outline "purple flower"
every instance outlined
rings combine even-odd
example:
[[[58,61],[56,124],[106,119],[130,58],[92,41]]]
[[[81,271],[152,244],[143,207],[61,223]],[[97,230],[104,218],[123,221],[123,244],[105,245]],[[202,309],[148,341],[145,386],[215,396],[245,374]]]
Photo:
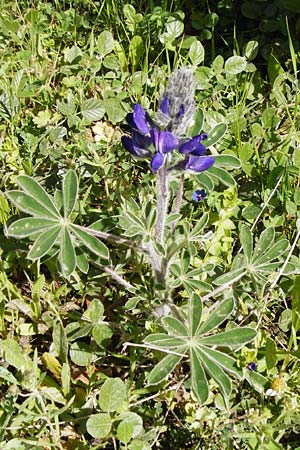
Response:
[[[187,154],[186,153],[199,156],[203,156],[206,152],[206,147],[200,142],[203,140],[207,139],[207,134],[203,133],[194,137],[182,144],[179,148],[179,152],[183,154]]]
[[[149,116],[142,106],[138,104],[135,104],[133,108],[133,113],[131,113],[127,114],[126,119],[128,123],[132,128],[137,130],[139,132],[144,135],[148,135],[150,134],[151,124],[151,120]]]
[[[184,167],[187,170],[191,170],[196,172],[200,172],[204,171],[208,169],[213,165],[215,161],[213,157],[211,156],[189,156],[186,163]]]
[[[121,141],[125,149],[130,152],[130,153],[136,157],[141,158],[147,158],[151,156],[151,152],[148,149],[152,142],[151,137],[143,135],[134,130],[133,130],[131,139],[129,136],[123,136],[121,137]]]
[[[165,154],[174,150],[178,147],[179,144],[177,138],[173,136],[173,134],[169,131],[160,131],[156,128],[151,129],[151,135],[152,141],[156,150],[152,158],[151,163],[151,168],[153,172],[157,172],[162,166],[164,162],[165,157],[164,156]]]
[[[192,199],[197,202],[202,201],[207,195],[204,189],[200,189],[202,190],[196,190],[192,195]]]

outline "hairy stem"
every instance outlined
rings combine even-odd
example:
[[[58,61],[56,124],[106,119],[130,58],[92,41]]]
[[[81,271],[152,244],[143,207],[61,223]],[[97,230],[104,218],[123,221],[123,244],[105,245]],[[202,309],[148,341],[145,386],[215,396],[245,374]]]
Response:
[[[165,223],[168,210],[169,194],[167,165],[165,161],[165,163],[162,167],[158,172],[157,181],[157,207],[156,230],[156,236],[157,242],[163,245],[164,241]]]
[[[184,176],[182,175],[180,175],[179,182],[179,184],[177,192],[175,204],[175,208],[174,212],[176,213],[180,213],[180,209],[183,195],[184,181]],[[174,233],[176,226],[178,222],[178,219],[176,219],[172,224],[172,232]]]

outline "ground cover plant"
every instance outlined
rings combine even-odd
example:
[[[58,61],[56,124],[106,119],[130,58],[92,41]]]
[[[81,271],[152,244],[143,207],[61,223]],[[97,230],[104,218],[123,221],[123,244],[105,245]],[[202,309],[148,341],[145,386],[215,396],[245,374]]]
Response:
[[[254,18],[248,1],[234,9],[232,1],[201,3],[201,13],[188,2],[127,2],[120,0],[102,2],[84,1],[69,2],[3,1],[0,22],[1,69],[0,86],[0,172],[0,221],[2,225],[0,245],[0,387],[0,441],[2,450],[53,449],[233,449],[300,449],[299,348],[300,308],[299,211],[299,109],[297,1],[256,1],[260,11]],[[234,17],[238,18],[232,35],[227,34]]]

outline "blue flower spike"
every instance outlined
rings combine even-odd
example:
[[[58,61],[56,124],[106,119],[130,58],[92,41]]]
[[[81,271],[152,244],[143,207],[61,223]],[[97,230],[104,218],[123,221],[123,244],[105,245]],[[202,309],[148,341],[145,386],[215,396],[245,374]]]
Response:
[[[202,201],[206,196],[207,198],[207,194],[204,189],[200,189],[202,190],[196,190],[192,195],[192,199],[197,202],[198,202]]]

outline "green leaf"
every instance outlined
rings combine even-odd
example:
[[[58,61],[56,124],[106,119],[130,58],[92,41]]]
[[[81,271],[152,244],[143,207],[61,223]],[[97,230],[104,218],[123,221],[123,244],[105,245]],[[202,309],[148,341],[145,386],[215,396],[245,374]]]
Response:
[[[208,146],[214,145],[223,137],[226,132],[227,128],[227,125],[224,123],[218,123],[213,129],[209,131],[207,140],[205,141],[204,142],[205,147],[208,148],[210,147]]]
[[[106,412],[112,412],[118,410],[123,404],[126,400],[127,396],[126,391],[126,386],[124,382],[119,378],[108,378],[104,383],[101,388],[99,396],[99,405],[102,410]]]
[[[52,199],[41,185],[37,181],[30,177],[25,175],[19,175],[16,180],[18,184],[23,190],[27,194],[31,196],[36,202],[40,204],[48,210],[49,210],[49,214],[53,215],[55,217],[61,217],[58,210]]]
[[[253,40],[248,42],[247,42],[244,48],[243,52],[243,56],[248,59],[248,61],[255,59],[255,56],[256,58],[258,52],[259,44],[257,41]]]
[[[79,270],[84,273],[87,274],[89,269],[89,264],[87,256],[81,249],[76,248],[76,263]]]
[[[27,255],[28,259],[32,259],[32,260],[41,258],[46,255],[56,242],[61,231],[61,225],[57,225],[49,229],[48,229],[39,236],[34,243],[30,251]]]
[[[271,262],[273,260],[278,258],[288,250],[289,246],[289,241],[286,239],[282,239],[272,245],[273,246],[263,254],[257,257],[252,261],[254,262],[255,266],[263,263]]]
[[[241,167],[241,164],[239,158],[236,157],[231,155],[224,154],[222,155],[214,155],[215,162],[215,166],[220,167],[226,167],[230,168],[237,169]]]
[[[102,303],[99,299],[95,298],[91,302],[87,310],[83,313],[84,318],[88,318],[94,325],[99,323],[99,322],[103,320],[104,311],[104,307]]]
[[[222,275],[216,278],[213,282],[215,285],[219,286],[227,284],[232,284],[236,282],[243,277],[246,273],[246,269],[242,267],[243,268],[236,269]]]
[[[100,413],[92,415],[87,419],[86,426],[87,431],[93,438],[98,439],[102,439],[109,435],[111,429],[112,423],[110,416],[108,413]]]
[[[253,238],[252,233],[247,225],[243,224],[241,228],[240,237],[241,242],[244,254],[249,262],[251,261],[252,254],[253,248]]]
[[[256,330],[252,328],[248,327],[241,328],[235,328],[228,331],[223,332],[213,335],[199,338],[199,343],[206,345],[229,346],[229,347],[234,346],[239,346],[246,343],[252,341],[256,336]]]
[[[186,345],[186,341],[183,336],[183,338],[170,336],[164,333],[155,333],[148,336],[144,339],[145,344],[149,344],[152,346],[161,347],[162,349],[166,348],[167,349],[175,349],[180,346]]]
[[[17,369],[26,369],[28,365],[23,351],[19,344],[14,340],[12,339],[5,339],[0,342],[0,349],[3,354],[4,360],[10,365],[16,368]]]
[[[63,182],[62,190],[63,196],[64,214],[65,218],[69,218],[72,213],[75,206],[77,200],[78,190],[78,179],[76,173],[72,170],[68,170],[64,177]]]
[[[52,227],[57,224],[57,220],[51,220],[32,217],[20,219],[14,222],[8,227],[7,232],[8,235],[18,238],[24,238],[45,230]]]
[[[197,335],[199,331],[198,330],[201,322],[202,314],[202,301],[200,297],[195,292],[191,297],[189,303],[189,308],[188,312],[189,320],[189,325],[190,335],[193,336]]]
[[[236,183],[233,177],[225,170],[219,167],[215,167],[213,166],[207,171],[209,175],[210,175],[217,178],[219,180],[224,184],[229,187],[234,186]]]
[[[171,373],[182,358],[181,356],[177,355],[170,354],[166,356],[152,369],[147,378],[148,384],[152,385],[154,384],[158,384],[161,382]]]
[[[19,210],[31,215],[41,218],[52,219],[56,219],[61,216],[58,216],[44,206],[31,196],[27,194],[20,191],[11,191],[6,194],[9,199]]]
[[[124,120],[125,116],[126,116],[126,112],[124,108],[123,103],[119,97],[115,96],[113,97],[108,97],[104,98],[104,104],[105,108],[109,121],[115,124]]]
[[[199,186],[199,187],[203,187],[208,191],[212,191],[214,188],[214,182],[213,180],[207,173],[203,172],[199,175],[196,175],[195,177]]]
[[[205,403],[208,398],[209,392],[209,388],[207,380],[201,361],[201,359],[195,349],[191,349],[190,355],[191,373],[192,390],[196,397],[199,403],[201,404]]]
[[[144,55],[144,45],[143,40],[140,36],[136,35],[137,36],[133,36],[129,44],[129,56],[131,63],[133,67],[136,67],[138,63],[142,60],[142,58]]]
[[[243,374],[242,370],[238,368],[236,364],[236,360],[230,356],[220,351],[209,348],[210,347],[201,346],[201,352],[206,354],[208,358],[209,358],[228,372],[234,375],[238,378],[241,379],[243,375]]]
[[[198,334],[204,334],[218,327],[232,312],[234,307],[234,303],[233,298],[229,298],[224,300],[213,310],[212,310],[207,320],[203,323],[198,331]]]
[[[200,65],[204,60],[205,55],[205,51],[203,46],[200,41],[197,40],[191,43],[188,55],[188,57],[193,65]]]
[[[75,250],[68,230],[65,226],[62,229],[61,241],[60,252],[60,261],[62,272],[66,277],[71,275],[75,269],[76,265],[76,259]]]
[[[102,100],[95,98],[84,100],[81,106],[81,112],[83,117],[88,120],[92,122],[92,121],[96,121],[102,119],[105,113],[105,108]]]
[[[102,324],[97,324],[93,327],[92,334],[93,338],[99,347],[104,347],[109,343],[113,333],[109,325],[105,323],[100,323]]]
[[[179,320],[176,318],[171,316],[167,316],[162,319],[162,322],[164,327],[167,331],[169,334],[177,336],[188,336],[188,331],[184,324]]]
[[[275,229],[270,227],[270,228],[265,229],[261,234],[259,239],[255,247],[253,255],[253,262],[258,257],[263,255],[272,245],[275,238]]]
[[[72,232],[74,233],[77,238],[81,241],[84,246],[88,248],[91,252],[101,257],[102,258],[108,259],[109,257],[109,252],[105,244],[104,244],[98,239],[96,237],[89,234],[85,231],[81,230],[78,226],[74,225],[71,225]]]
[[[265,353],[266,365],[268,370],[270,370],[274,368],[277,362],[277,351],[275,342],[271,338],[267,337],[266,342]]]
[[[100,57],[102,58],[113,51],[115,43],[114,44],[114,39],[112,34],[110,31],[104,30],[105,31],[101,32],[97,40],[97,49]]]
[[[127,444],[131,439],[137,437],[142,432],[143,428],[143,423],[142,418],[137,414],[129,411],[118,417],[118,420],[122,419],[117,428],[117,436],[119,440],[123,443]]]
[[[201,359],[203,364],[208,372],[216,381],[220,386],[222,390],[224,395],[227,397],[230,395],[231,391],[231,382],[229,378],[219,365],[217,364],[212,360],[208,358],[204,352],[203,353],[199,347],[197,350],[198,355]]]
[[[243,57],[235,55],[227,59],[224,67],[226,75],[235,75],[240,73],[245,70],[245,69],[247,65],[247,61],[245,57]]]

